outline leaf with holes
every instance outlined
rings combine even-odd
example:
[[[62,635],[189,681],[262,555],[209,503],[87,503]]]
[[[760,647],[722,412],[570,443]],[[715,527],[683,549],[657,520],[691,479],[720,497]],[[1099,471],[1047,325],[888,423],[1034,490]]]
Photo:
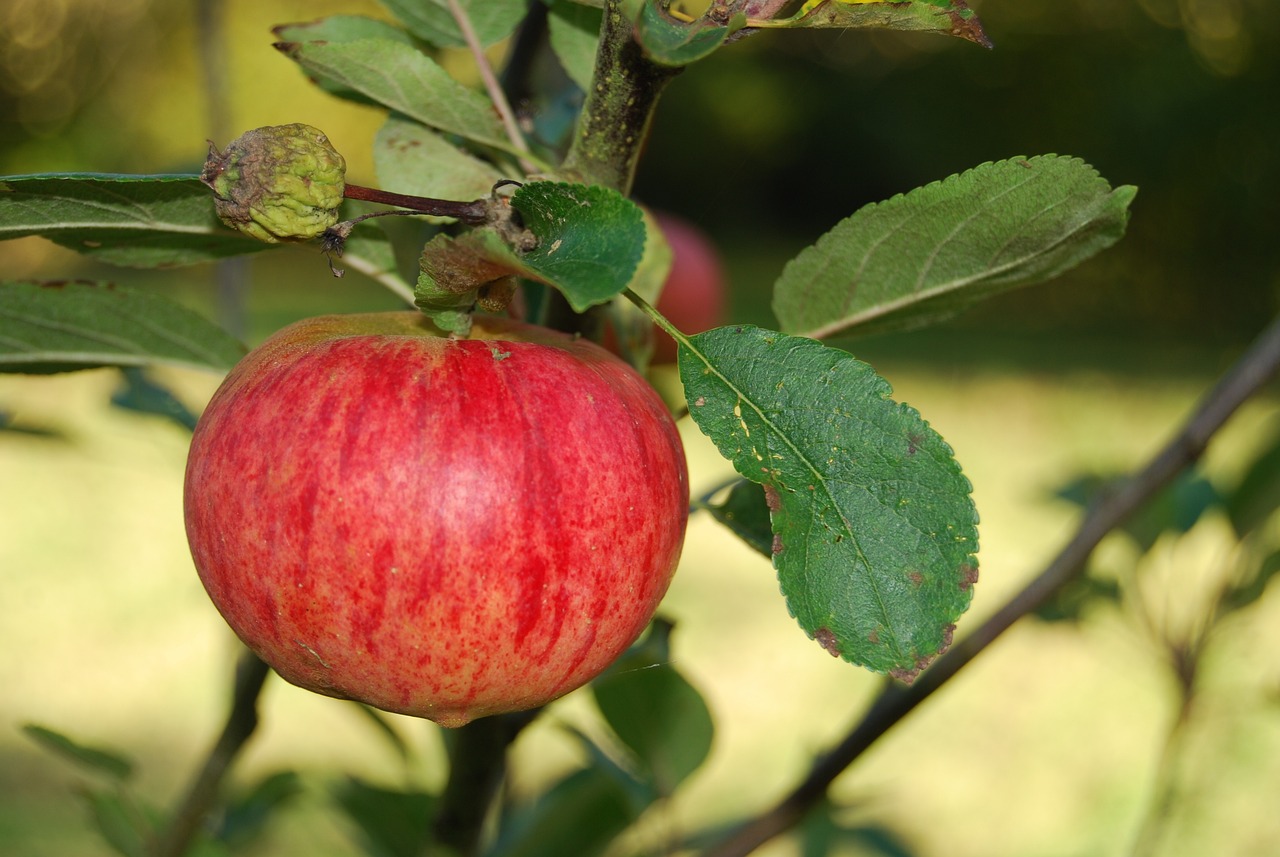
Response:
[[[831,654],[908,681],[950,644],[955,621],[967,609],[976,577],[977,518],[968,483],[946,442],[911,408],[892,399],[890,386],[865,363],[815,341],[748,326],[719,328],[692,337],[679,350],[679,370],[694,421],[744,477],[764,486],[773,528],[773,560],[788,607],[806,633]]]

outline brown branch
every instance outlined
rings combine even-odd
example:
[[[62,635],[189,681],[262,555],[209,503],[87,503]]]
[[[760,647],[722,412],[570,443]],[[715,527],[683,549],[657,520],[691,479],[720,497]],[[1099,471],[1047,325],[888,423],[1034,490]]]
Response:
[[[705,857],[742,857],[794,826],[823,798],[833,781],[876,741],[989,646],[996,638],[1022,617],[1044,605],[1055,592],[1081,574],[1092,551],[1104,537],[1152,499],[1182,471],[1201,456],[1214,435],[1244,402],[1257,393],[1276,373],[1280,363],[1280,317],[1261,334],[1251,347],[1206,395],[1178,434],[1141,470],[1091,507],[1076,533],[1044,571],[970,635],[945,654],[911,686],[890,685],[838,745],[815,762],[805,779],[773,807],[750,820],[707,851]]]
[[[219,789],[227,771],[257,727],[257,700],[270,668],[252,652],[245,651],[236,666],[232,707],[222,732],[166,828],[156,840],[148,853],[152,857],[179,857],[187,853],[204,820],[217,801]]]

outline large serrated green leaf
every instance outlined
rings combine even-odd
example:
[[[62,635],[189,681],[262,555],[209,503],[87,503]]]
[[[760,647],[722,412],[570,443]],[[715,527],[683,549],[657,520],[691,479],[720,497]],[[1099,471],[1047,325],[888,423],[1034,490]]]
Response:
[[[968,606],[976,576],[977,518],[968,483],[948,446],[914,409],[892,400],[890,386],[865,363],[815,341],[743,325],[694,335],[679,351],[679,370],[693,419],[743,476],[764,486],[774,531],[773,560],[788,607],[803,629],[832,654],[874,670],[909,679],[950,643],[954,623]]]
[[[874,28],[938,32],[959,37],[989,48],[991,44],[984,31],[979,19],[964,0],[808,0],[795,15],[788,19],[768,22],[768,26],[792,27],[855,28]]]
[[[472,141],[507,151],[512,149],[491,102],[486,97],[463,86],[428,56],[413,47],[398,41],[375,38],[340,43],[280,42],[276,46],[305,69],[441,131],[457,134]]]
[[[380,184],[399,193],[440,199],[469,200],[487,196],[497,182],[505,177],[492,166],[462,150],[431,129],[401,116],[391,116],[378,132],[374,145],[374,163]]]
[[[414,35],[431,44],[441,47],[455,47],[467,44],[446,0],[380,0],[383,4],[405,24]],[[479,41],[486,46],[493,44],[510,35],[528,11],[526,0],[458,0],[458,4],[466,15]]]
[[[171,365],[225,372],[245,354],[244,346],[220,328],[184,306],[157,295],[98,282],[64,281],[56,282],[0,282],[0,372],[46,372],[106,366]]]
[[[164,267],[197,263],[260,251],[270,246],[227,229],[217,220],[210,191],[193,175],[134,175],[69,173],[0,177],[0,240],[38,235],[107,263],[139,267]]]
[[[949,318],[975,302],[1005,290],[1048,280],[1115,243],[1124,234],[1135,187],[1113,189],[1093,168],[1078,159],[1049,155],[990,163],[857,211],[789,263],[775,285],[773,306],[783,331],[821,338],[849,331],[864,333],[920,326]]]

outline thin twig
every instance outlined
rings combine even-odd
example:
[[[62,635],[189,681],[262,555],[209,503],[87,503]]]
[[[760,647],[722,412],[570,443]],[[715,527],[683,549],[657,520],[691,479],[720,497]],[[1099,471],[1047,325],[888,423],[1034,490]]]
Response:
[[[232,706],[222,733],[208,755],[203,766],[175,811],[168,826],[157,839],[149,853],[150,857],[179,857],[187,853],[202,824],[217,801],[221,784],[229,768],[257,727],[257,699],[270,668],[252,652],[245,651],[237,663]]]
[[[514,148],[519,152],[525,154],[529,154],[529,147],[521,131],[515,114],[486,56],[482,45],[466,12],[457,0],[448,0],[449,11],[455,20],[464,39],[475,60],[479,72],[487,92],[499,115],[507,135]],[[520,157],[520,165],[526,176],[537,172],[537,167],[528,158]]]
[[[969,636],[961,641],[909,686],[890,685],[838,745],[815,762],[805,779],[778,803],[742,826],[706,852],[706,857],[742,857],[794,826],[824,797],[831,783],[880,737],[949,680],[1019,619],[1041,607],[1064,585],[1079,575],[1097,544],[1167,486],[1182,470],[1200,457],[1214,435],[1243,403],[1259,391],[1275,374],[1280,364],[1280,317],[1261,334],[1251,347],[1206,395],[1178,434],[1139,472],[1091,507],[1076,533],[1046,569]]]

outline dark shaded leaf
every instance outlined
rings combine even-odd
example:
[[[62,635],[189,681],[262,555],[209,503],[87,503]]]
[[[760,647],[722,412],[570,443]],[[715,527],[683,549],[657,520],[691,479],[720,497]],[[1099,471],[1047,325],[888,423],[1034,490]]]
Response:
[[[44,748],[90,772],[105,775],[111,779],[123,782],[131,778],[134,768],[133,761],[116,752],[82,744],[56,731],[34,724],[27,724],[22,727],[25,734],[31,739]]]
[[[624,788],[606,771],[594,767],[577,771],[558,782],[529,805],[518,809],[505,823],[497,841],[486,853],[487,857],[593,857],[604,853],[617,836],[635,820],[634,812]]]
[[[226,372],[246,353],[244,347],[222,329],[186,307],[158,295],[99,282],[70,281],[45,283],[0,282],[0,371],[37,373],[107,366],[140,366],[155,363]]]
[[[616,672],[591,684],[597,704],[610,727],[632,753],[641,770],[660,795],[668,796],[705,761],[711,750],[714,728],[710,712],[700,693],[669,663]]]
[[[161,416],[189,431],[194,431],[198,416],[191,411],[166,387],[154,381],[139,367],[124,367],[121,372],[126,385],[111,396],[111,403],[117,407],[140,413]]]
[[[420,792],[391,790],[371,785],[353,777],[349,777],[333,789],[334,799],[356,827],[357,836],[365,853],[373,857],[420,857],[429,838],[430,822],[435,803],[434,796]]]
[[[223,813],[214,833],[217,839],[235,849],[243,848],[259,838],[276,812],[301,794],[304,790],[299,776],[294,771],[280,771],[264,777],[232,800]]]
[[[1228,495],[1226,505],[1233,526],[1238,536],[1242,538],[1264,525],[1280,505],[1280,437],[1255,458],[1239,483]]]
[[[754,482],[742,480],[732,486],[723,502],[718,504],[705,502],[698,505],[750,546],[768,558],[772,558],[772,545],[773,535],[769,512],[763,488]]]

